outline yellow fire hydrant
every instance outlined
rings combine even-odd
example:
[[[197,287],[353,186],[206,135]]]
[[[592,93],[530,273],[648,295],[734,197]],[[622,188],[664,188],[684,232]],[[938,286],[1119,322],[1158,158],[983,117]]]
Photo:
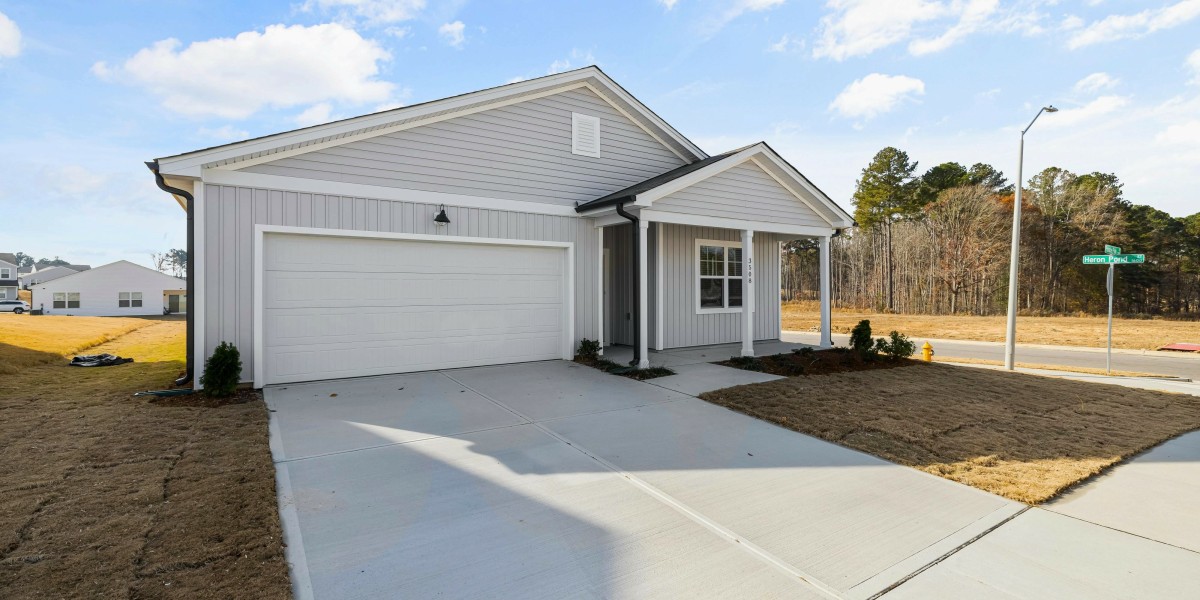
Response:
[[[932,345],[928,341],[924,343],[922,348],[923,354],[923,360],[927,362],[931,362],[934,352]]]

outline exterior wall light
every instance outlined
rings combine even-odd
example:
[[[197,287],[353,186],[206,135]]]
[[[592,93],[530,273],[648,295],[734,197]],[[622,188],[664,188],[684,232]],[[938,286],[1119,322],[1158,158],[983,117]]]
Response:
[[[434,221],[440,226],[446,225],[451,222],[446,213],[445,206],[440,204],[439,209],[439,213],[435,216]]]

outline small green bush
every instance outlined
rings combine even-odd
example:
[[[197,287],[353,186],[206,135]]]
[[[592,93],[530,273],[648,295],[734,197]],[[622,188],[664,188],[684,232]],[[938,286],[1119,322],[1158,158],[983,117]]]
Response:
[[[242,365],[237,347],[227,342],[222,342],[207,360],[205,366],[205,371],[200,380],[205,394],[211,397],[225,397],[233,395],[240,380]]]
[[[908,337],[896,331],[890,332],[890,339],[878,338],[875,342],[875,352],[882,353],[889,355],[893,359],[910,358],[915,352],[916,348],[915,343],[911,341]]]
[[[593,361],[599,359],[600,345],[598,341],[585,338],[580,341],[577,356],[582,359]]]
[[[756,371],[764,371],[765,366],[759,358],[751,356],[732,356],[729,361],[732,365],[743,370]]]
[[[851,331],[849,343],[850,349],[863,358],[867,358],[875,353],[876,344],[871,335],[871,326],[869,320],[865,319],[859,322]]]

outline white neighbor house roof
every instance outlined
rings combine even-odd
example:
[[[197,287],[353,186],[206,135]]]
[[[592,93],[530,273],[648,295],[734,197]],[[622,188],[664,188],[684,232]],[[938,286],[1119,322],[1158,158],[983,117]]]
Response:
[[[688,163],[707,158],[707,154],[625,90],[596,66],[514,83],[409,106],[157,159],[162,176],[180,179],[199,178],[202,168],[222,168],[235,169],[327,147],[336,146],[459,116],[558,93],[575,88],[586,88],[597,94]]]
[[[84,279],[95,278],[102,279],[108,275],[107,271],[117,266],[135,267],[162,279],[163,290],[183,290],[187,287],[185,280],[153,269],[124,260],[121,260],[94,268],[76,272],[72,274],[56,278],[48,282],[36,284],[40,287],[51,283],[57,286],[61,283],[66,284]]]

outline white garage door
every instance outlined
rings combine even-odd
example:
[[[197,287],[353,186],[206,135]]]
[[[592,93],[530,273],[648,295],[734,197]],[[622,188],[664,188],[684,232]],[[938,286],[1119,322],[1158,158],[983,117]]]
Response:
[[[563,358],[566,353],[567,252],[563,247],[519,246],[455,242],[336,237],[266,233],[263,246],[262,331],[263,383],[280,383]]]

